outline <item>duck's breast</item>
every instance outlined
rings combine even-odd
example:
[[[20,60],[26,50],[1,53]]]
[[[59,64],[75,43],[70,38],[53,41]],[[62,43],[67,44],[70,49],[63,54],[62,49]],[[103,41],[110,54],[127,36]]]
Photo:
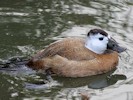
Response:
[[[52,71],[58,75],[69,77],[82,77],[94,75],[105,73],[114,69],[115,69],[118,63],[118,54],[115,52],[114,52],[111,54],[102,55],[101,57],[99,56],[93,59],[89,60],[83,60],[79,61],[71,60],[65,58],[58,55],[54,56],[51,60],[52,61],[50,66],[51,66]]]

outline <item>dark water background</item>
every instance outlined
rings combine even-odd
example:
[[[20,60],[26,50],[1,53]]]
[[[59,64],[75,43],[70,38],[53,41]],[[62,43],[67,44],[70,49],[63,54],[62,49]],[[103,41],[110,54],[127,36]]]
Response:
[[[12,57],[18,56],[22,56],[28,58],[38,50],[43,48],[54,41],[66,37],[79,36],[83,37],[86,35],[86,31],[97,27],[103,29],[113,36],[119,43],[127,48],[130,55],[128,59],[126,54],[122,55],[123,59],[120,60],[119,68],[115,73],[126,76],[131,78],[130,82],[125,82],[121,83],[121,86],[124,86],[130,83],[131,87],[129,87],[131,90],[122,93],[130,93],[127,97],[120,99],[122,100],[126,100],[129,96],[129,100],[133,100],[130,96],[133,92],[132,81],[132,77],[131,79],[133,68],[132,70],[133,46],[133,0],[1,0],[0,3],[0,60],[3,61]],[[71,79],[73,78],[54,77],[55,82],[48,84],[44,84],[38,83],[43,81],[44,77],[43,75],[35,72],[23,66],[20,67],[22,68],[18,68],[17,71],[0,71],[0,100],[46,100],[63,100],[81,100],[80,93],[87,91],[87,93],[98,95],[95,89],[90,88],[103,87],[114,84],[116,82],[109,82],[108,85],[105,79],[107,75],[103,75],[91,77],[83,78]],[[107,98],[113,98],[115,94],[113,95],[109,95]],[[97,99],[92,97],[92,100],[99,100]],[[116,80],[120,78],[114,77]],[[101,100],[108,100],[106,99],[98,99]],[[125,91],[125,88],[121,89]],[[99,90],[101,93],[103,92]],[[109,100],[113,99],[108,99]]]

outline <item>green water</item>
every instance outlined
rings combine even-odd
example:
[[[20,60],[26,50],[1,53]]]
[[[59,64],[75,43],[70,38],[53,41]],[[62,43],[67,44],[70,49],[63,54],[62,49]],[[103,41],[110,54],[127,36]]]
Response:
[[[98,27],[103,29],[108,32],[121,44],[127,47],[131,58],[133,53],[132,51],[133,33],[133,1],[131,0],[1,0],[0,5],[0,60],[5,60],[15,56],[19,56],[28,57],[32,55],[38,50],[42,49],[47,45],[58,39],[71,36],[85,36],[86,29],[90,29]],[[80,95],[76,92],[84,91],[84,87],[86,90],[90,84],[94,84],[99,82],[102,86],[101,87],[107,86],[105,81],[106,75],[103,75],[91,77],[75,79],[59,77],[54,77],[54,79],[58,83],[54,83],[47,86],[44,84],[38,84],[43,81],[44,77],[43,75],[35,72],[24,67],[16,71],[1,71],[0,74],[1,79],[0,82],[0,100],[22,100],[52,100],[50,99],[59,100],[65,99],[70,100],[77,100],[81,99]],[[132,61],[131,63],[126,66],[132,66]],[[112,85],[113,83],[109,84]]]

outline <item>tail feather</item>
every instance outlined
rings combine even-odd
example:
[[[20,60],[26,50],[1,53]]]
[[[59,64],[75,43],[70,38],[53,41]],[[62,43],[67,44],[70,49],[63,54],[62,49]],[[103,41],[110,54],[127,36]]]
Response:
[[[42,59],[43,60],[39,60],[35,61],[33,59],[29,61],[26,65],[31,68],[35,70],[43,69],[46,70],[47,69],[47,65],[46,67],[47,63],[46,61]]]

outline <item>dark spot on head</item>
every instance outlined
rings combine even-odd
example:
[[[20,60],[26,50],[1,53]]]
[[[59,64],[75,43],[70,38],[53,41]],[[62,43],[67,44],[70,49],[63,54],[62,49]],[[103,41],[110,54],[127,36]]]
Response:
[[[90,34],[94,35],[99,33],[105,36],[108,36],[108,34],[104,31],[100,29],[93,29],[89,31],[87,35],[88,37]]]

